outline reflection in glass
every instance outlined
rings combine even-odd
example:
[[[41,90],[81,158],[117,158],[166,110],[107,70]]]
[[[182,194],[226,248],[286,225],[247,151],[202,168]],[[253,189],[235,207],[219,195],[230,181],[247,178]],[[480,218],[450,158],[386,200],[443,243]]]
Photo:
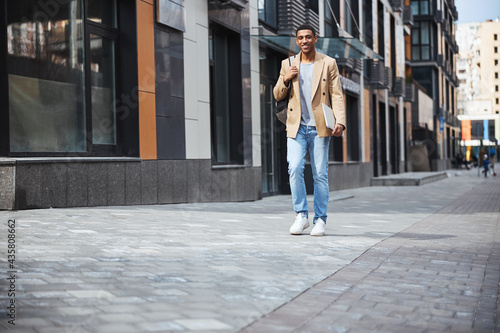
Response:
[[[91,69],[92,115],[92,138],[94,144],[116,144],[116,129],[115,106],[115,84],[114,75],[115,70],[114,41],[105,38],[100,36],[91,34],[90,36],[91,58]]]
[[[116,0],[86,0],[87,10],[87,18],[92,21],[114,27],[116,27]]]
[[[86,151],[85,133],[84,74],[84,53],[82,33],[82,5],[81,0],[66,1],[47,13],[42,11],[34,11],[33,8],[37,8],[38,0],[7,1],[7,38],[8,48],[7,63],[9,84],[10,146],[12,152],[79,152]]]
[[[417,1],[412,1],[411,4],[413,15],[418,15],[420,14],[419,9],[419,2]]]

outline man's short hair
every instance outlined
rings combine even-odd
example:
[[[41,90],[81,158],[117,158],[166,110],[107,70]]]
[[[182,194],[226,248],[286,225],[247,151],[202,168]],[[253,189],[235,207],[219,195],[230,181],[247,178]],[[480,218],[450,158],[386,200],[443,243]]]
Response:
[[[296,35],[297,37],[297,33],[301,30],[311,30],[313,34],[314,38],[316,35],[316,31],[314,27],[311,25],[306,23],[304,24],[303,24],[297,28]]]

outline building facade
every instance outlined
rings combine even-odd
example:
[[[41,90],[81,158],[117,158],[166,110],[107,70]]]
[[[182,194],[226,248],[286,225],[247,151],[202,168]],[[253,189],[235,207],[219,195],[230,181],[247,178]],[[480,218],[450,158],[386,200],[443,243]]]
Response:
[[[253,90],[251,76],[258,68],[251,70],[249,18],[250,7],[246,1],[235,1],[228,5],[220,1],[119,0],[111,1],[33,1],[3,1],[6,15],[2,16],[0,75],[5,87],[0,97],[2,103],[0,153],[1,209],[7,209],[225,201],[255,200],[261,198],[260,150],[256,138],[253,111],[258,113],[259,105],[252,103],[252,91],[258,92],[258,85]]]
[[[6,88],[0,94],[0,119],[0,209],[10,209],[258,200],[263,196],[289,193],[286,157],[285,128],[276,120],[272,89],[278,77],[281,61],[298,51],[294,38],[295,29],[304,21],[313,24],[319,32],[318,50],[338,59],[347,112],[347,129],[343,138],[334,138],[331,145],[329,171],[331,190],[368,186],[372,177],[412,170],[413,111],[417,98],[417,86],[432,92],[434,126],[441,112],[447,117],[445,135],[454,136],[455,130],[446,115],[455,113],[452,61],[454,44],[444,35],[428,52],[432,60],[426,59],[426,40],[414,40],[415,22],[411,15],[414,2],[399,0],[248,0],[129,0],[95,1],[88,0],[7,1],[2,4],[6,14],[0,18],[0,78]],[[426,66],[431,68],[432,82],[416,82],[424,77]],[[419,45],[420,58],[412,58],[414,45]],[[448,6],[446,19],[453,20],[453,7]],[[312,180],[310,174],[306,174],[307,187],[311,192]],[[441,66],[437,54],[443,54],[448,61]],[[444,10],[444,2],[431,8]]]
[[[462,127],[463,137],[461,142],[465,155],[470,159],[472,155],[478,156],[481,146],[487,146],[496,147],[500,136],[500,58],[500,20],[496,19],[480,23],[464,23],[458,25],[457,38],[460,48],[460,52],[458,72],[459,83],[458,106],[459,117],[462,121]]]

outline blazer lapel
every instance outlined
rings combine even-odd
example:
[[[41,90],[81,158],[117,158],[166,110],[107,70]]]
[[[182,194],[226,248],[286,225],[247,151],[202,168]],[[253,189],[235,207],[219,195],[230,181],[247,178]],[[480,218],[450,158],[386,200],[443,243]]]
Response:
[[[317,52],[315,59],[313,70],[313,77],[312,85],[313,90],[312,93],[312,97],[313,99],[319,86],[322,72],[324,64],[323,58],[318,57],[318,53]]]

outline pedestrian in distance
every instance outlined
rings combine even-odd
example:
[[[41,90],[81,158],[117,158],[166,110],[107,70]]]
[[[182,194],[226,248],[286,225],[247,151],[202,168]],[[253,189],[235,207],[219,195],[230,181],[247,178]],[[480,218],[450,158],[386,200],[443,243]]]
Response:
[[[317,36],[314,27],[308,24],[303,24],[296,31],[296,43],[301,50],[290,63],[288,58],[282,61],[279,78],[273,90],[274,96],[278,102],[289,97],[286,123],[287,143],[287,157],[289,178],[294,210],[296,214],[294,222],[290,229],[290,233],[294,235],[300,234],[309,227],[307,195],[304,179],[304,169],[306,161],[306,153],[309,152],[314,183],[314,211],[313,228],[309,235],[316,236],[324,236],[329,198],[328,169],[328,157],[330,136],[340,137],[345,129],[345,109],[342,88],[338,69],[335,59],[318,52],[315,47]],[[322,103],[331,107],[335,120],[335,124],[332,129],[327,127]]]
[[[487,177],[487,174],[489,170],[489,166],[491,162],[490,161],[487,154],[485,154],[483,160],[483,165],[484,169],[483,172],[485,177]]]
[[[496,176],[496,173],[494,169],[495,159],[496,151],[494,147],[491,147],[489,151],[490,161],[491,165],[490,163],[491,172],[493,176]]]

